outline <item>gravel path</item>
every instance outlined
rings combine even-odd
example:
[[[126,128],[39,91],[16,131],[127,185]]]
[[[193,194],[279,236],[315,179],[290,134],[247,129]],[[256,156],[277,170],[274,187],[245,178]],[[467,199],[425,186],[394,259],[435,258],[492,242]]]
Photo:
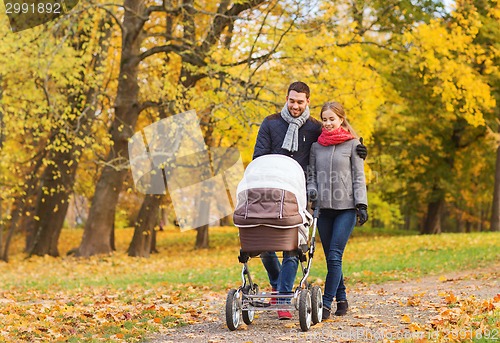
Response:
[[[275,312],[268,311],[258,312],[252,325],[241,324],[237,331],[230,332],[226,326],[224,308],[226,294],[214,294],[200,301],[205,313],[202,322],[170,330],[150,338],[146,343],[191,342],[322,342],[368,342],[391,341],[428,334],[424,331],[410,332],[417,328],[428,328],[430,319],[437,315],[439,309],[445,306],[450,297],[466,299],[473,295],[478,299],[491,299],[500,293],[500,263],[488,268],[441,275],[401,282],[391,282],[379,285],[358,285],[348,290],[350,309],[345,317],[335,317],[312,327],[308,332],[301,332],[298,320],[298,312],[293,313],[293,319],[288,321],[279,321]]]

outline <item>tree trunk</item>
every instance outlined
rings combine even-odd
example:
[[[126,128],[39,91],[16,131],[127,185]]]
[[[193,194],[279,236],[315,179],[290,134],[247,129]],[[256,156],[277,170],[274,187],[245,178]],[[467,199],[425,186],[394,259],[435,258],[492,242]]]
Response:
[[[493,196],[492,211],[490,223],[490,230],[496,232],[500,231],[500,145],[498,148],[497,146],[496,160],[495,179]]]
[[[76,179],[76,173],[79,162],[78,157],[83,149],[81,145],[73,145],[72,149],[68,151],[54,151],[49,159],[50,162],[44,171],[40,179],[40,190],[34,210],[34,220],[31,220],[26,237],[26,252],[30,255],[36,255],[41,256],[48,255],[56,257],[60,255],[57,246],[69,205],[69,199]],[[94,115],[94,111],[88,111],[92,113],[81,115],[85,118],[80,119],[79,129],[78,135],[83,136],[88,134]],[[58,136],[63,141],[67,140],[67,136],[63,133]]]
[[[201,195],[198,202],[198,210],[196,222],[201,224],[202,223],[207,223],[198,227],[197,228],[197,234],[195,244],[195,249],[209,249],[209,225],[208,225],[210,213],[210,198],[209,194],[210,190],[205,187],[201,191]]]
[[[158,231],[164,231],[164,226],[166,225],[167,221],[165,207],[164,203],[169,201],[168,195],[167,197],[166,195],[162,201],[163,205],[160,205],[158,222],[159,230],[155,230],[155,229],[152,230],[151,249],[150,248],[151,253],[159,253],[159,251],[157,248],[157,237]]]
[[[147,194],[142,204],[138,215],[138,219],[135,224],[134,235],[132,240],[128,249],[128,255],[135,257],[149,257],[152,249],[152,242],[154,230],[159,221],[159,207],[164,198],[164,195],[155,195]]]
[[[34,189],[35,193],[29,196],[26,196],[22,199],[23,205],[20,209],[20,215],[18,218],[17,227],[18,231],[25,234],[25,245],[24,252],[27,253],[35,240],[36,235],[35,228],[35,218],[36,202],[42,193],[42,187],[38,184],[38,188]],[[39,182],[36,182],[37,185]]]
[[[440,222],[441,220],[440,226],[441,228],[440,233],[443,232],[453,232],[453,230],[446,219],[449,217],[449,209],[445,201],[443,204],[443,208],[440,215]]]
[[[0,257],[3,250],[3,236],[4,230],[3,219],[3,215],[2,206],[3,206],[2,202],[2,198],[0,196],[0,224],[1,222],[0,229]]]
[[[407,208],[405,209],[404,220],[404,230],[408,230],[407,231],[411,230],[411,222],[412,214],[409,208]]]
[[[463,216],[461,212],[460,214],[456,216],[456,232],[463,232],[463,222],[462,218]]]
[[[134,235],[128,249],[128,255],[134,257],[149,257],[151,253],[158,253],[156,246],[156,233],[154,228],[157,224],[161,224],[163,220],[163,211],[160,207],[161,203],[165,202],[167,196],[147,194],[144,199],[134,225]],[[163,119],[167,118],[168,114],[164,107],[159,108],[159,118]],[[168,148],[176,152],[180,146],[180,139],[179,142],[173,144]],[[171,107],[171,116],[173,114],[175,103],[172,101],[169,103]],[[147,246],[148,242],[150,242],[148,248]]]
[[[39,182],[38,177],[39,169],[41,168],[45,155],[45,151],[41,151],[33,166],[26,175],[26,180],[24,186],[23,184],[24,193],[16,197],[12,206],[11,214],[11,218],[7,227],[7,235],[5,239],[5,245],[3,251],[0,251],[1,255],[1,259],[7,262],[8,260],[8,255],[11,241],[16,231],[22,227],[27,227],[32,218],[27,218],[25,214],[28,212],[32,213],[29,208],[32,199],[35,198],[40,189],[37,185]]]
[[[96,187],[95,193],[89,213],[89,216],[84,231],[81,243],[75,256],[86,257],[98,254],[110,254],[113,250],[111,244],[111,238],[113,227],[115,208],[118,200],[118,196],[122,186],[122,182],[126,172],[125,170],[117,171],[111,167],[105,167]]]
[[[209,247],[209,225],[207,224],[197,228],[197,233],[195,245],[195,249],[208,249]]]
[[[42,188],[48,191],[41,191],[38,199],[36,209],[36,219],[33,221],[34,225],[33,236],[27,251],[29,255],[34,255],[43,256],[47,254],[55,257],[60,256],[57,245],[69,204],[69,196],[75,181],[76,167],[78,162],[74,163],[68,168],[67,162],[72,160],[71,153],[58,153],[57,158],[52,161],[56,164],[51,164],[47,166],[42,177]],[[58,173],[62,178],[57,178]],[[55,189],[55,192],[50,191]]]
[[[127,166],[121,165],[128,162],[128,139],[132,136],[141,109],[138,100],[139,87],[137,78],[139,61],[140,47],[143,38],[142,29],[147,18],[144,12],[144,0],[124,0],[124,6],[125,12],[123,22],[123,34],[118,89],[115,106],[115,118],[112,125],[111,132],[112,148],[107,158],[107,162],[97,183],[88,218],[84,231],[83,237],[76,256],[85,257],[100,254],[110,254],[112,251],[110,238],[114,219],[114,212],[127,170]]]
[[[110,243],[111,249],[112,251],[116,251],[115,238],[115,223],[113,222],[111,231],[110,236]],[[115,217],[115,214],[113,214],[113,217]]]
[[[7,234],[5,240],[5,245],[3,249],[1,259],[8,263],[8,254],[11,242],[13,237],[17,230],[21,227],[26,226],[26,219],[25,215],[26,211],[29,211],[26,204],[32,196],[33,188],[30,193],[24,195],[16,197],[12,206],[11,218],[7,227]],[[30,190],[28,186],[33,179],[32,179],[25,185],[25,189]]]
[[[426,218],[421,233],[424,234],[436,234],[441,233],[441,217],[444,207],[445,202],[443,196],[439,196],[439,198],[433,201],[429,202],[428,207]]]
[[[471,231],[472,224],[468,219],[466,222],[465,229],[465,233],[470,233]]]
[[[157,230],[153,229],[152,232],[151,243],[150,250],[151,254],[155,253],[155,254],[159,253],[159,252],[156,245],[157,239]]]
[[[220,219],[220,226],[231,226],[232,224],[232,216],[227,216]]]
[[[478,232],[482,232],[484,231],[483,226],[484,228],[484,222],[486,215],[485,217],[485,212],[483,207],[481,207],[480,214],[480,219],[478,225]]]
[[[1,222],[0,229],[0,257],[3,250],[3,237],[4,229],[3,210],[2,212],[3,206],[3,200],[1,196],[0,197],[0,224]],[[3,113],[0,107],[0,151],[2,150],[3,146],[4,136],[4,132],[3,127],[4,129]],[[2,83],[2,77],[0,74],[0,103],[1,103],[3,96],[3,88],[1,87]]]

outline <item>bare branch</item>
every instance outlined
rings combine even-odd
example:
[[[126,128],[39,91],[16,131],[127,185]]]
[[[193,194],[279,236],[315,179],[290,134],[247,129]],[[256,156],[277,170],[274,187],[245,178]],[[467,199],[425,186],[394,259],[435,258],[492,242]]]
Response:
[[[266,60],[272,56],[275,52],[275,49],[273,49],[273,51],[260,56],[256,57],[253,58],[249,56],[248,58],[237,62],[226,64],[221,64],[222,67],[233,67],[245,64],[252,64],[259,61]]]
[[[166,53],[173,52],[182,57],[184,61],[193,65],[201,67],[206,66],[206,63],[203,58],[195,53],[190,46],[184,45],[168,44],[170,45],[156,46],[142,53],[139,57],[139,61],[142,61],[147,58],[153,55],[160,53]]]
[[[182,10],[182,6],[174,7],[172,6],[170,0],[167,5],[167,0],[163,0],[163,4],[160,6],[151,6],[146,9],[146,14],[149,16],[151,13],[156,12],[163,12],[169,14],[175,15],[176,16],[180,15],[180,14]]]
[[[227,10],[223,13],[219,13],[215,16],[209,31],[205,39],[201,45],[201,52],[205,55],[210,49],[220,37],[225,28],[233,21],[237,18],[239,14],[248,9],[253,8],[265,2],[265,0],[249,0],[244,2],[234,4],[231,8]],[[221,11],[223,10],[222,5],[226,2],[222,2],[218,9]]]
[[[118,26],[119,26],[121,32],[125,31],[124,30],[124,29],[121,22],[119,18],[117,18],[115,14],[110,10],[103,5],[98,5],[96,6],[102,9],[110,15]]]
[[[130,165],[129,160],[123,157],[118,157],[108,161],[100,160],[93,160],[94,163],[98,166],[108,167],[116,171],[125,170],[126,170],[130,169]]]

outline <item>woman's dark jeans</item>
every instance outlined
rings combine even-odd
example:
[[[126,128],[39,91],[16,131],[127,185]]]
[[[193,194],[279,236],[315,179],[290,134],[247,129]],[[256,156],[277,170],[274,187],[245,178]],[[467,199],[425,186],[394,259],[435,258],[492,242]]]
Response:
[[[327,273],[323,298],[323,305],[330,308],[334,298],[338,301],[347,300],[346,291],[343,278],[342,269],[342,258],[345,247],[356,223],[356,209],[343,210],[321,209],[320,215],[318,219],[318,229],[326,259],[328,272]]]

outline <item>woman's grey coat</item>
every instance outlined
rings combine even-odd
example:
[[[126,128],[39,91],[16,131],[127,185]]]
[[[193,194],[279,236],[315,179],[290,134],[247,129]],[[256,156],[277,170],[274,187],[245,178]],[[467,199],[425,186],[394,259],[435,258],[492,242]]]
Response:
[[[318,193],[318,204],[320,208],[339,209],[337,210],[350,209],[354,209],[357,204],[363,204],[368,205],[363,159],[359,157],[356,151],[356,146],[360,143],[358,139],[352,139],[336,145],[328,146],[323,146],[316,142],[311,147],[309,166],[307,174],[307,189],[316,189]]]

